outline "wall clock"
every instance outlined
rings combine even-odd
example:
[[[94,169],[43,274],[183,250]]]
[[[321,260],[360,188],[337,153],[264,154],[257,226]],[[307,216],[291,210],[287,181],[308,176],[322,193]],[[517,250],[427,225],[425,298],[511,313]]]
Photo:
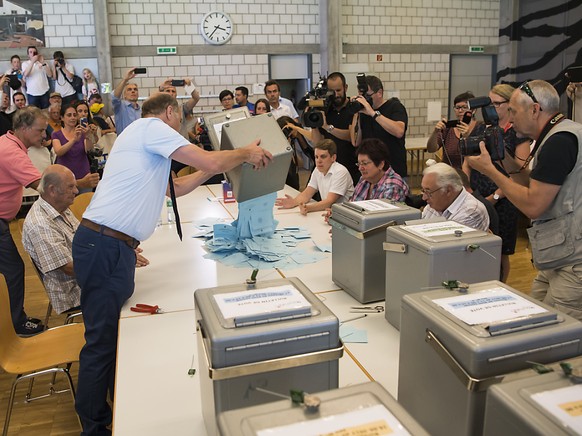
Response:
[[[209,43],[215,45],[222,45],[229,41],[233,34],[233,23],[229,15],[223,12],[211,11],[203,17],[200,27],[201,33],[204,39]]]

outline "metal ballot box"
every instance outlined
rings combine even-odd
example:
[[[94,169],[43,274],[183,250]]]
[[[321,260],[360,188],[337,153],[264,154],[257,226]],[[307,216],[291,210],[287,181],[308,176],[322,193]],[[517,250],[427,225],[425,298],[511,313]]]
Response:
[[[385,239],[385,228],[391,225],[402,224],[407,220],[414,220],[420,218],[421,214],[419,210],[410,207],[402,203],[395,203],[385,199],[341,203],[332,205],[332,215],[329,221],[332,228],[332,280],[361,303],[366,303],[385,299],[385,257],[382,249],[382,245]]]
[[[486,389],[493,384],[500,382],[507,373],[531,367],[531,362],[546,363],[578,355],[582,352],[582,323],[497,281],[471,284],[465,292],[444,289],[404,295],[402,302],[402,318],[400,341],[398,400],[413,417],[432,435],[482,435],[486,395]]]
[[[216,417],[220,412],[275,401],[276,397],[260,391],[260,388],[286,395],[292,388],[309,392],[332,389],[338,387],[338,360],[343,353],[343,346],[339,338],[339,322],[335,315],[297,278],[264,281],[248,285],[235,285],[196,290],[194,298],[197,323],[197,340],[203,415],[209,436],[217,434]]]
[[[235,410],[222,413],[217,417],[221,436],[253,436],[265,434],[301,435],[322,434],[396,434],[401,435],[408,434],[419,436],[428,434],[381,385],[375,382],[371,382],[313,394],[321,400],[318,410],[310,411],[302,405],[292,404],[291,400],[284,400],[264,405]]]
[[[257,139],[261,140],[260,146],[272,154],[273,158],[269,165],[259,171],[255,170],[252,164],[244,163],[226,172],[228,179],[231,183],[236,201],[241,202],[262,196],[283,189],[289,169],[292,157],[292,148],[272,114],[268,113],[237,121],[225,123],[222,127],[221,150],[234,150],[246,146]]]
[[[549,435],[556,436],[582,434],[582,416],[580,412],[582,401],[582,384],[576,383],[560,371],[543,374],[535,374],[530,377],[500,384],[493,386],[488,390],[485,413],[484,436],[544,436]]]
[[[441,286],[444,280],[456,280],[472,283],[489,280],[496,280],[500,278],[501,239],[493,234],[473,229],[453,221],[439,220],[423,220],[409,225],[394,226],[387,228],[384,246],[386,266],[385,293],[386,305],[385,316],[389,323],[399,330],[401,315],[401,300],[404,295]]]

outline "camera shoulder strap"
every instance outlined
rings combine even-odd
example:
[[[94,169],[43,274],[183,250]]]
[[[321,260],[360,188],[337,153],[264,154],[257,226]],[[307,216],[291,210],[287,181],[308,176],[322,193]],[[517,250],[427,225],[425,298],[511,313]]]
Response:
[[[535,144],[529,155],[526,159],[523,165],[518,172],[520,172],[524,169],[528,167],[530,163],[536,154],[540,146],[551,129],[556,125],[562,121],[565,117],[562,113],[558,113],[552,117],[544,127],[540,135],[537,139]]]

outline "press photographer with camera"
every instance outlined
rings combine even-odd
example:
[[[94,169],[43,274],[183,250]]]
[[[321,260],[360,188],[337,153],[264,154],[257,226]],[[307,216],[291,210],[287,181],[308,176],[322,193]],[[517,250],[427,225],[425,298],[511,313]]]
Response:
[[[405,137],[408,121],[407,111],[398,98],[384,99],[383,92],[383,85],[379,78],[374,76],[364,76],[364,87],[358,86],[359,95],[352,99],[352,103],[359,103],[360,107],[354,116],[350,129],[352,144],[357,147],[363,139],[374,138],[379,139],[387,145],[391,159],[391,164],[394,171],[404,178],[407,176]]]
[[[536,144],[525,162],[517,162],[509,156],[502,162],[510,177],[502,173],[492,162],[490,154],[484,142],[480,142],[480,156],[466,156],[469,165],[490,178],[516,207],[532,220],[532,227],[528,229],[534,264],[539,271],[532,286],[531,295],[582,321],[582,125],[567,119],[559,111],[559,95],[552,85],[542,80],[535,80],[530,82],[525,82],[512,93],[509,103],[510,120],[519,135],[536,139]],[[533,169],[529,173],[528,166],[533,158]]]
[[[335,142],[337,149],[337,156],[336,161],[346,167],[350,173],[354,184],[358,182],[360,175],[356,165],[357,159],[354,146],[352,145],[349,128],[353,118],[353,114],[349,111],[347,106],[349,101],[347,94],[348,86],[344,75],[340,72],[332,72],[325,80],[326,90],[325,97],[325,104],[322,110],[318,108],[307,108],[306,113],[312,112],[313,115],[318,115],[320,122],[312,128],[311,138],[314,143],[319,142],[324,139],[330,139]]]
[[[65,60],[64,55],[62,51],[55,51],[53,55],[53,68],[52,72],[54,80],[54,91],[60,93],[62,100],[62,105],[67,105],[77,100],[77,94],[72,84],[75,73],[74,67],[70,63]]]
[[[518,213],[517,209],[506,197],[502,190],[488,177],[476,170],[472,170],[467,163],[463,163],[463,170],[469,176],[471,188],[479,193],[494,206],[499,218],[499,230],[497,234],[502,238],[501,274],[501,281],[506,282],[509,274],[510,266],[509,256],[514,254],[517,236],[517,227]],[[497,124],[502,132],[502,141],[505,153],[525,160],[530,152],[531,139],[519,137],[510,121],[509,106],[509,101],[515,89],[507,84],[497,84],[490,90],[488,97],[498,117]],[[479,123],[472,132],[477,136],[482,134],[487,126],[483,123]],[[505,170],[494,162],[498,170],[505,174]]]
[[[427,151],[433,153],[442,148],[442,161],[455,168],[461,169],[462,165],[462,158],[460,153],[459,144],[461,137],[469,135],[477,123],[474,117],[475,111],[469,109],[468,100],[475,98],[474,93],[467,91],[458,95],[454,99],[454,103],[453,108],[457,119],[448,121],[443,117],[436,125],[432,133],[427,142]]]

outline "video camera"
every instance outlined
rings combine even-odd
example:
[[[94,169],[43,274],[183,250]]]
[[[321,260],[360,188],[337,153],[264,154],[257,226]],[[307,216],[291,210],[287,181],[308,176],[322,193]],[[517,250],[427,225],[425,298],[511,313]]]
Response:
[[[327,78],[321,75],[319,80],[312,90],[308,91],[305,95],[299,102],[297,106],[299,110],[303,110],[302,123],[305,127],[318,128],[323,126],[323,117],[322,112],[326,112],[331,103],[333,96],[329,91],[327,87]]]
[[[481,135],[462,138],[459,143],[460,151],[462,156],[480,155],[480,150],[479,143],[483,141],[490,156],[492,161],[500,161],[504,159],[505,153],[505,148],[503,140],[503,131],[499,126],[499,118],[495,109],[491,104],[490,97],[484,96],[468,100],[469,109],[475,109],[482,108],[482,114],[486,127],[485,131]]]
[[[371,97],[367,96],[368,89],[368,85],[366,81],[366,77],[365,73],[360,73],[356,75],[357,83],[357,87],[359,94],[363,96],[370,105],[373,106],[373,102]],[[353,115],[360,111],[364,107],[361,103],[354,99],[353,99],[348,102],[347,107],[347,112]]]

